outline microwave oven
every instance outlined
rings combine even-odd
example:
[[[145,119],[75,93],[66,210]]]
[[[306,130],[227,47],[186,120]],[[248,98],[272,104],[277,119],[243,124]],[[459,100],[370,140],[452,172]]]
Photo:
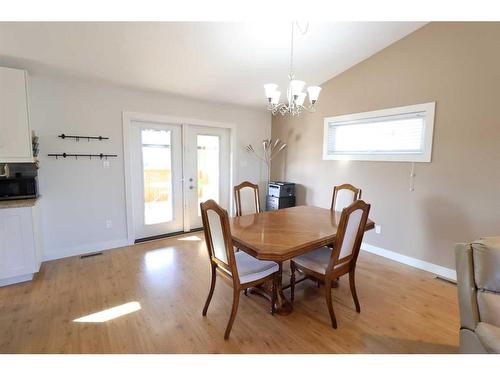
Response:
[[[37,179],[36,177],[12,177],[10,178],[0,178],[0,200],[9,200],[22,199],[35,198],[38,196]]]

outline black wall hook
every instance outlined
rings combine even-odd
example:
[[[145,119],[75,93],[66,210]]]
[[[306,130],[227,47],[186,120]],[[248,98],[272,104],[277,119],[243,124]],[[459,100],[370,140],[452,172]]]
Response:
[[[115,154],[102,154],[104,153],[96,154],[73,154],[67,153],[63,152],[65,153],[52,153],[47,155],[50,157],[56,157],[56,161],[59,157],[65,158],[70,157],[75,157],[75,161],[76,160],[80,157],[89,157],[90,160],[94,157],[101,159],[105,158],[106,160],[109,158],[113,157],[117,157],[117,155]]]
[[[64,134],[60,134],[58,137],[62,139],[74,139],[77,141],[79,141],[81,139],[87,139],[87,141],[94,140],[98,140],[100,141],[109,139],[109,137],[97,136],[89,136],[71,135],[67,135],[63,133]]]

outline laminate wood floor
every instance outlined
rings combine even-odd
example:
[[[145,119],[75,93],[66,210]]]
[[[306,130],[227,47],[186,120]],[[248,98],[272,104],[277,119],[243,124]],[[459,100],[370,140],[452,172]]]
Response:
[[[348,278],[341,279],[339,288],[333,290],[334,307],[339,327],[336,331],[331,327],[322,289],[309,280],[297,285],[294,312],[288,316],[270,316],[268,301],[256,295],[242,296],[230,339],[225,341],[223,335],[231,307],[232,288],[219,276],[207,317],[202,317],[201,312],[209,287],[209,264],[202,232],[107,251],[101,255],[82,259],[75,257],[45,262],[33,281],[0,288],[0,353],[456,353],[458,345],[459,315],[455,285],[434,279],[431,274],[362,251],[358,261],[356,282],[361,306],[361,314],[356,313],[349,291]],[[140,309],[101,323],[73,322],[78,318],[131,302],[139,302]]]

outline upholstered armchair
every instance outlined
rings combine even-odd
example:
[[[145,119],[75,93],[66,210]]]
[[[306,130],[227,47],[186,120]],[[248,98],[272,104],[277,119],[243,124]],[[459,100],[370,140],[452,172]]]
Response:
[[[500,237],[487,237],[469,244],[457,244],[455,249],[460,317],[461,326],[460,331],[460,353],[500,353]]]

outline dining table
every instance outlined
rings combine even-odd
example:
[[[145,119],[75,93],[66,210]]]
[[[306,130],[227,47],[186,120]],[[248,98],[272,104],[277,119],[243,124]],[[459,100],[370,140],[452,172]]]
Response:
[[[292,304],[288,301],[283,292],[282,274],[283,270],[283,263],[295,257],[324,246],[333,245],[336,235],[341,213],[330,209],[307,205],[303,205],[271,211],[266,211],[258,213],[229,218],[233,245],[237,248],[260,260],[275,261],[279,266],[279,272],[277,292],[276,312],[281,315],[286,315],[292,312],[293,308]],[[369,218],[365,227],[365,231],[372,230],[376,224]]]

